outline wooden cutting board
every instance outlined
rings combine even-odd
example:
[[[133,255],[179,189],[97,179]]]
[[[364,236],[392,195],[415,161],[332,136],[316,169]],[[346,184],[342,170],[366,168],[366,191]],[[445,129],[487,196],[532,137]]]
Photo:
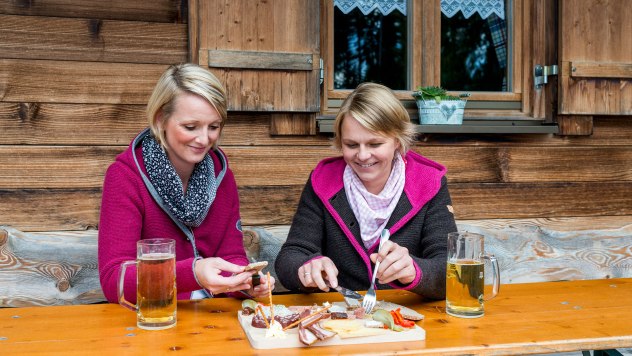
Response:
[[[420,341],[425,340],[426,335],[425,330],[416,325],[415,327],[405,331],[399,332],[388,330],[384,330],[380,335],[376,335],[365,337],[341,338],[337,335],[325,341],[317,341],[309,347],[360,344],[398,342]],[[249,340],[252,347],[256,349],[268,349],[289,348],[308,347],[299,341],[298,336],[298,328],[291,329],[286,331],[286,338],[265,338],[266,329],[253,328],[251,325],[252,316],[244,316],[238,311],[238,318],[241,325]]]

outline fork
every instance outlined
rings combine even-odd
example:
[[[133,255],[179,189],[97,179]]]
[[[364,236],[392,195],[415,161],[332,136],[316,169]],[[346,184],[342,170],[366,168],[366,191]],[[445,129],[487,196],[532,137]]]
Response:
[[[363,299],[362,305],[365,310],[365,313],[370,314],[375,306],[376,304],[376,295],[375,288],[376,274],[380,265],[380,261],[378,260],[375,265],[373,273],[372,280],[370,287]],[[377,252],[378,252],[386,241],[390,238],[390,234],[387,229],[383,229],[381,233],[379,246]]]

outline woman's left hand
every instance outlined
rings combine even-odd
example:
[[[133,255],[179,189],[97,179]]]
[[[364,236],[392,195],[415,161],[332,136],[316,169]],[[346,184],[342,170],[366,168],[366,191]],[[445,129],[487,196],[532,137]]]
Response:
[[[408,284],[412,282],[416,276],[416,272],[413,260],[409,253],[408,249],[397,244],[389,240],[385,242],[379,252],[380,253],[372,253],[370,257],[374,264],[379,260],[380,264],[377,274],[378,281],[382,284],[389,283],[396,280],[403,284]]]
[[[250,288],[247,292],[253,297],[258,298],[268,297],[269,293],[274,290],[275,284],[275,278],[270,275],[270,284],[268,284],[268,280],[266,275],[259,273],[260,279],[260,284],[254,287]],[[252,287],[252,282],[251,282],[250,282]]]

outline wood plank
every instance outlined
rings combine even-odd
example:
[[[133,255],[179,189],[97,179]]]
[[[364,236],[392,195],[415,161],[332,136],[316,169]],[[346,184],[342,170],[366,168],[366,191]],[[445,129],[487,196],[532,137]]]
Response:
[[[0,102],[0,130],[2,134],[1,144],[70,145],[127,145],[147,124],[144,105],[74,104],[38,103],[12,103]],[[230,112],[221,140],[222,145],[300,145],[330,145],[329,138],[325,136],[307,137],[270,137],[270,114],[251,114]]]
[[[421,64],[420,69],[422,74],[420,85],[424,86],[433,85],[437,85],[441,82],[440,78],[441,68],[440,62],[441,58],[440,52],[441,46],[440,26],[441,22],[440,0],[428,0],[420,9],[420,15],[423,20],[422,26],[421,51]],[[415,59],[420,58],[415,56]]]
[[[496,299],[485,304],[486,316],[475,320],[449,317],[445,312],[445,301],[427,301],[412,293],[403,291],[381,291],[381,298],[408,307],[425,315],[424,321],[419,323],[429,334],[425,342],[393,343],[340,346],[335,348],[307,347],[287,352],[300,355],[345,354],[479,355],[521,355],[625,347],[632,346],[632,326],[624,316],[629,309],[631,284],[629,279],[508,285]],[[178,326],[165,332],[147,332],[135,329],[135,315],[115,304],[102,304],[86,306],[67,306],[0,310],[0,318],[6,320],[3,324],[3,351],[8,354],[34,354],[43,353],[59,355],[68,354],[68,343],[76,350],[98,350],[103,353],[115,355],[124,352],[131,355],[141,355],[165,353],[171,350],[220,350],[225,354],[235,355],[252,353],[272,355],[280,352],[254,351],[243,334],[234,332],[240,328],[236,317],[242,301],[230,298],[215,298],[201,301],[179,301],[178,306]],[[331,293],[284,294],[275,298],[275,304],[292,305],[309,305],[320,304],[341,297]]]
[[[334,15],[334,9],[333,2],[321,2],[320,11],[321,16],[320,37],[320,52],[323,63],[323,80],[321,94],[321,113],[328,109],[327,103],[334,88],[334,62],[333,60],[334,56],[332,47],[334,35],[333,26],[327,25],[333,23]],[[413,74],[413,83],[417,83],[421,81],[414,78],[420,77],[420,73],[415,66],[415,61],[413,61],[411,69]],[[422,32],[413,27],[413,35]],[[411,7],[413,8],[412,13],[415,14],[414,7],[414,3]],[[414,42],[416,37],[412,37]],[[413,19],[413,24],[416,22]]]
[[[626,35],[632,27],[627,20],[632,12],[627,0],[610,0],[607,7],[601,1],[591,0],[568,0],[560,3],[560,12],[565,15],[560,18],[561,22],[563,46],[560,55],[561,61],[584,61],[629,63],[632,46],[632,38]]]
[[[105,62],[156,63],[168,64],[186,62],[188,53],[187,24],[180,24],[106,20],[7,15],[0,15],[0,57],[5,58],[85,61]]]
[[[73,104],[39,103],[21,102],[17,103],[0,102],[0,128],[2,144],[71,145],[125,145],[147,125],[143,105]],[[537,146],[542,148],[583,146],[600,147],[625,146],[630,145],[632,134],[632,116],[610,117],[594,116],[593,134],[588,137],[576,136],[532,135],[456,134],[421,134],[416,146],[423,152],[422,148],[430,146],[491,147]],[[331,146],[330,135],[320,134],[312,136],[270,136],[271,124],[271,113],[257,113],[229,112],[228,118],[221,140],[221,146],[295,146],[299,149],[304,146]]]
[[[136,134],[147,126],[147,120],[145,114],[145,105],[80,104],[30,103],[6,103],[0,102],[0,131],[2,135],[0,142],[5,145],[128,145]]]
[[[562,62],[560,79],[563,86],[567,87],[567,90],[562,90],[561,95],[560,114],[579,115],[632,115],[632,89],[631,80],[623,79],[572,78],[570,75],[571,71],[569,62]]]
[[[518,64],[513,68],[522,68],[522,78],[525,78],[521,88],[524,94],[522,102],[522,110],[534,118],[550,121],[555,113],[553,102],[557,99],[556,95],[557,82],[555,77],[550,77],[550,84],[540,89],[534,90],[533,64],[548,65],[556,63],[557,55],[556,41],[557,35],[557,22],[556,3],[545,0],[535,0],[529,5],[524,6],[524,17],[526,25],[518,37],[524,36],[522,52],[524,57],[517,59]]]
[[[239,191],[240,197],[240,209],[243,224],[248,225],[289,224],[296,210],[300,195],[303,189],[303,185],[287,185],[289,186],[241,187]]]
[[[565,135],[591,135],[593,131],[593,116],[585,115],[558,115],[556,119],[558,123],[559,129],[558,135],[564,136]]]
[[[450,185],[450,189],[456,218],[464,219],[521,218],[580,216],[632,215],[632,185],[628,182],[589,182],[583,183],[569,182],[547,183],[539,182],[535,183],[503,184],[499,183],[458,183]]]
[[[274,113],[270,115],[270,135],[316,135],[316,114],[302,113]]]
[[[312,80],[312,77],[317,76],[318,71],[314,70],[310,72],[302,71],[285,72],[282,74],[269,71],[241,70],[242,71],[210,69],[226,87],[230,111],[258,111],[265,112],[282,111],[317,112],[319,108],[319,100],[311,98],[311,94],[318,94],[303,85],[300,90],[291,86],[296,83],[305,83]],[[269,88],[276,89],[270,92]]]
[[[126,0],[111,0],[107,1],[97,0],[51,0],[41,1],[18,0],[14,1],[0,1],[0,13],[5,14],[40,16],[66,17],[121,20],[144,21],[174,23],[187,23],[187,1],[181,0],[160,0],[133,2]]]
[[[7,102],[34,102],[79,103],[130,104],[146,104],[149,97],[158,79],[168,66],[160,64],[110,63],[62,61],[32,60],[0,59],[0,100]]]
[[[206,65],[209,60],[208,50],[248,51],[257,51],[287,53],[305,53],[318,54],[319,44],[319,16],[313,16],[319,12],[319,2],[299,0],[257,2],[257,6],[250,6],[251,2],[244,0],[227,2],[217,0],[199,3],[199,63]],[[315,112],[319,110],[319,70],[303,71],[236,70],[231,68],[223,69],[211,69],[224,84],[227,90],[230,110],[241,111],[258,111]]]
[[[632,147],[599,149],[590,147],[561,148],[550,150],[528,147],[498,148],[482,147],[478,148],[460,147],[427,147],[420,150],[428,158],[439,161],[448,168],[449,183],[496,183],[603,182],[632,182]],[[100,188],[105,171],[119,153],[125,150],[127,146],[0,146],[0,166],[2,170],[0,177],[0,188]],[[301,185],[306,182],[312,170],[322,158],[338,155],[328,147],[306,147],[290,150],[282,146],[259,147],[237,146],[223,146],[239,187]]]
[[[560,219],[517,219],[460,221],[459,230],[483,234],[485,238],[485,251],[498,257],[502,284],[587,279],[632,278],[632,270],[629,263],[632,256],[632,216],[602,217]]]
[[[566,147],[553,150],[548,150],[539,155],[540,148],[528,148],[511,150],[512,159],[510,163],[511,168],[510,181],[515,182],[534,182],[538,181],[561,182],[569,181],[578,182],[601,181],[628,181],[632,179],[632,147],[608,148]],[[591,167],[584,166],[589,164]]]
[[[560,78],[559,113],[572,115],[632,115],[632,86],[629,79],[576,77],[572,71],[572,63],[583,62],[600,63],[604,65],[616,66],[630,62],[630,53],[632,53],[632,38],[623,34],[631,32],[632,28],[628,20],[632,15],[632,9],[626,0],[610,0],[605,7],[602,1],[592,0],[569,0],[560,3],[560,12],[565,15],[560,17]]]
[[[97,230],[77,234],[71,232],[38,234],[28,234],[6,226],[0,228],[0,296],[0,307],[13,307],[80,304],[96,303],[105,301],[99,281],[97,257]]]
[[[451,183],[471,182],[492,183],[511,182],[515,183],[560,182],[581,182],[632,181],[632,147],[625,147],[606,149],[584,147],[560,148],[545,150],[535,147],[489,148],[441,147],[414,148],[427,157],[440,162],[448,168],[448,178]],[[298,150],[288,150],[282,147],[225,147],[239,186],[300,184],[304,183],[318,161],[329,156],[337,156],[336,152],[326,148],[302,148]],[[276,157],[271,161],[266,157]]]
[[[101,188],[86,188],[82,189],[0,189],[0,225],[6,225],[24,231],[78,230],[96,229],[98,224],[101,195]]]
[[[522,183],[518,184],[496,183],[457,183],[449,185],[457,219],[531,218],[632,215],[632,185],[628,182],[588,182],[584,183]],[[84,188],[82,189],[0,189],[0,225],[8,225],[24,231],[80,230],[97,228],[100,203],[100,188]],[[277,225],[290,224],[303,188],[303,184],[283,186],[239,186],[242,221],[244,225]]]
[[[188,0],[188,18],[192,20],[188,22],[189,48],[189,62],[194,63],[200,63],[198,54],[199,44],[199,26],[198,22],[199,16],[199,7],[198,0]]]
[[[298,71],[296,70],[310,71],[318,67],[317,62],[319,58],[310,53],[271,52],[261,51],[214,50],[208,50],[208,66],[212,68],[258,69],[273,70],[287,70]]]
[[[2,174],[0,178],[0,188],[28,189],[33,188],[101,188],[103,184],[103,177],[108,167],[125,147],[110,146],[102,147],[66,147],[60,146],[48,147],[0,146],[0,167],[2,167]]]
[[[625,78],[632,79],[632,63],[615,63],[607,62],[603,63],[597,62],[571,62],[571,77],[596,78]]]

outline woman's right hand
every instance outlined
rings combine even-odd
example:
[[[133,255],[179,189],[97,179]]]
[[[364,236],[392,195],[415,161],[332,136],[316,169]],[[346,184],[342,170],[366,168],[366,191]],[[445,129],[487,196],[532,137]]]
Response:
[[[214,294],[233,292],[243,290],[248,290],[251,286],[249,280],[253,274],[244,272],[244,266],[237,265],[224,260],[218,257],[199,259],[194,266],[194,272],[200,285]],[[221,275],[222,272],[229,272],[234,275],[227,277]]]
[[[298,276],[304,287],[312,288],[316,287],[323,291],[328,292],[330,286],[334,288],[338,286],[337,281],[338,270],[333,262],[330,258],[323,256],[309,261],[298,269]]]

